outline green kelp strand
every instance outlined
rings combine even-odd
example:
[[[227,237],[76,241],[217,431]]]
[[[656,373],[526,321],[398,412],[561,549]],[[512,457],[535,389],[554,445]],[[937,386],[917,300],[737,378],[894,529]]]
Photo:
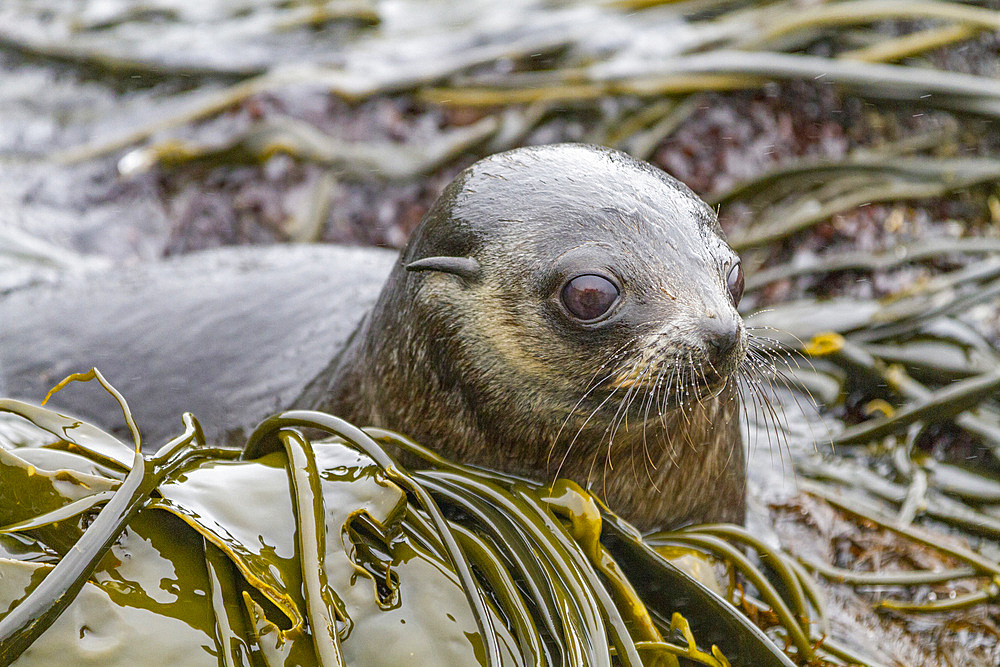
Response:
[[[881,586],[905,586],[943,583],[960,579],[980,576],[976,569],[969,567],[954,568],[931,571],[924,570],[914,571],[873,571],[861,572],[837,567],[808,556],[797,556],[802,565],[829,580],[850,585]]]
[[[713,667],[730,667],[729,661],[720,652],[717,646],[712,645],[710,654],[700,650],[694,637],[690,625],[685,617],[678,612],[674,612],[671,617],[669,629],[671,635],[678,631],[682,635],[687,645],[688,657],[709,665]]]
[[[29,421],[37,427],[78,448],[102,462],[108,462],[115,468],[125,471],[130,469],[132,458],[132,449],[116,438],[87,423],[32,404],[12,399],[0,399],[0,411],[17,415]]]
[[[337,598],[328,584],[325,567],[326,545],[326,516],[320,479],[311,445],[299,432],[292,430],[281,430],[278,435],[285,447],[296,515],[296,525],[308,622],[318,665],[322,667],[344,666],[336,620],[349,621],[344,603]]]
[[[694,547],[706,550],[713,555],[730,563],[741,571],[763,595],[767,603],[778,617],[803,659],[813,659],[814,652],[806,632],[784,600],[774,587],[752,563],[739,551],[723,540],[712,536],[681,533],[663,533],[650,537],[651,544]]]
[[[503,611],[513,627],[525,664],[541,667],[547,666],[546,653],[533,618],[514,579],[506,567],[500,554],[490,543],[479,536],[473,531],[456,523],[452,528],[463,549],[482,576],[487,580]]]
[[[446,548],[448,558],[455,570],[471,608],[486,649],[486,664],[490,667],[500,667],[502,661],[497,637],[483,597],[469,566],[443,515],[431,496],[411,475],[397,465],[393,459],[374,441],[360,429],[339,418],[316,411],[296,410],[281,413],[260,423],[250,436],[241,458],[249,460],[277,450],[282,446],[275,439],[275,431],[283,428],[298,427],[316,428],[338,436],[367,455],[380,466],[388,478],[415,496],[422,507],[427,511],[436,527]]]
[[[895,505],[905,505],[911,488],[891,481],[863,466],[850,464],[847,460],[834,465],[813,457],[800,459],[797,463],[799,473],[817,479],[829,480],[853,489],[860,488],[876,497],[886,500]],[[954,526],[959,526],[978,535],[994,538],[1000,537],[1000,518],[973,509],[970,505],[935,492],[928,492],[918,501],[921,513]]]
[[[851,0],[827,5],[799,7],[795,11],[778,14],[767,13],[768,24],[761,26],[762,32],[739,44],[744,48],[758,48],[761,44],[769,42],[794,32],[837,26],[862,24],[892,19],[935,19],[962,23],[988,30],[1000,29],[1000,14],[989,9],[969,6],[960,3],[917,1],[900,2],[896,0]]]
[[[524,493],[519,493],[515,484],[509,493],[501,487],[466,474],[450,472],[432,472],[427,474],[439,481],[449,482],[462,488],[471,496],[484,497],[508,516],[520,517],[529,539],[536,544],[565,587],[568,599],[573,603],[582,626],[580,640],[584,646],[589,646],[596,665],[605,664],[607,656],[607,632],[602,619],[610,615],[600,608],[605,605],[614,610],[610,616],[617,625],[613,633],[621,642],[624,655],[619,656],[628,664],[641,664],[624,624],[601,582],[596,577],[587,559],[565,528],[548,513],[537,500]],[[605,638],[602,644],[596,645],[600,638]]]
[[[309,124],[290,117],[277,116],[258,122],[223,145],[188,142],[172,139],[134,150],[119,160],[119,170],[126,176],[144,172],[158,165],[165,169],[192,163],[213,166],[230,164],[262,163],[277,154],[289,155],[299,161],[310,162],[335,168],[346,178],[365,179],[374,177],[391,181],[404,181],[432,173],[463,153],[488,140],[499,130],[499,120],[493,117],[486,117],[468,126],[446,131],[418,146],[391,142],[345,142]]]
[[[938,613],[963,609],[997,600],[1000,595],[1000,588],[996,583],[992,583],[985,589],[948,598],[922,603],[918,603],[901,600],[886,599],[879,601],[878,608],[914,613]]]
[[[35,589],[0,621],[0,663],[7,664],[15,659],[56,620],[77,595],[107,552],[110,545],[117,539],[128,523],[149,501],[150,495],[173,468],[172,463],[193,441],[200,442],[201,430],[196,420],[189,414],[184,414],[183,421],[186,431],[162,447],[163,457],[147,461],[139,450],[133,451],[133,463],[125,479],[110,500],[75,544]],[[60,414],[38,407],[43,417],[65,419]],[[90,426],[106,440],[112,437]]]
[[[634,528],[606,510],[602,510],[602,543],[614,557],[642,597],[647,608],[667,628],[674,612],[680,611],[702,637],[720,646],[728,654],[739,657],[744,663],[762,667],[773,665],[793,667],[792,661],[764,632],[730,603],[672,564],[641,538]]]
[[[363,431],[377,441],[389,444],[417,457],[437,469],[470,475],[505,486],[514,483],[521,483],[533,489],[539,489],[542,485],[532,479],[494,470],[456,463],[441,456],[432,450],[417,443],[404,435],[390,430],[373,427],[365,427]]]
[[[781,555],[773,550],[761,540],[752,535],[744,527],[731,524],[706,524],[683,529],[679,532],[686,534],[706,534],[724,538],[744,544],[756,550],[763,563],[774,570],[787,590],[791,603],[803,626],[808,626],[809,620],[808,608],[803,589],[798,577],[781,557]]]
[[[111,545],[118,537],[128,522],[148,500],[149,493],[156,487],[158,480],[150,480],[147,474],[146,464],[140,452],[135,452],[132,468],[122,485],[73,547],[32,591],[27,597],[23,600],[0,621],[0,663],[5,664],[12,662],[54,622],[75,598]]]
[[[964,313],[977,304],[989,301],[1000,295],[1000,279],[994,279],[967,290],[959,296],[948,299],[939,305],[941,301],[940,295],[918,295],[923,299],[902,317],[896,317],[884,324],[873,323],[869,326],[852,333],[852,337],[861,342],[868,342],[904,338],[919,331],[925,323],[943,316]],[[879,317],[883,318],[888,314],[883,310]],[[891,308],[896,304],[892,304],[885,309]]]
[[[526,489],[538,490],[540,485],[532,480],[505,473],[458,464],[442,457],[435,452],[398,433],[384,429],[369,427],[364,430],[379,441],[398,447],[410,454],[418,457],[435,468],[475,480],[487,479],[503,487],[518,483]],[[552,598],[553,592],[550,587],[552,580],[550,576],[538,573],[533,576],[526,576],[521,582],[530,589],[531,596],[541,613],[542,620],[553,637],[558,637],[563,634],[557,629],[561,618]],[[529,547],[525,552],[521,547],[521,542],[513,538],[510,531],[515,529],[512,525],[507,527],[506,536],[498,535],[496,539],[501,543],[508,558],[523,551],[525,555],[516,557],[519,562],[518,569],[525,574],[538,568],[537,561]],[[499,521],[490,519],[484,514],[480,519],[486,527],[497,531]],[[620,633],[616,619],[609,617],[614,637]],[[610,562],[614,563],[609,553],[602,548],[602,553]],[[602,585],[593,587],[599,595],[605,590]],[[626,658],[632,652],[625,649]],[[620,618],[616,607],[613,613]],[[639,659],[636,654],[632,659]]]
[[[927,156],[899,156],[900,141],[869,149],[859,149],[840,159],[808,157],[774,167],[748,180],[736,183],[728,189],[705,199],[712,205],[726,204],[734,201],[765,197],[765,201],[771,203],[793,194],[801,194],[820,183],[828,186],[832,182],[847,181],[857,186],[876,177],[897,178],[914,182],[935,182],[952,183],[957,179],[962,182],[986,180],[1000,172],[1000,160],[988,157],[954,158],[934,158]],[[881,262],[887,255],[874,254],[869,260],[859,259],[863,262]],[[985,243],[982,250],[972,252],[988,252],[995,243],[988,239],[982,239]],[[936,239],[946,246],[964,239]],[[848,252],[847,256],[859,256],[858,252]],[[791,188],[790,182],[800,185]]]
[[[636,643],[636,647],[641,651],[652,654],[660,659],[672,659],[674,662],[667,662],[666,665],[679,665],[677,657],[683,657],[697,664],[706,665],[710,667],[729,667],[730,663],[721,661],[700,651],[694,653],[688,648],[664,641],[644,641]]]
[[[897,432],[918,421],[941,421],[952,418],[987,398],[994,396],[1000,388],[1000,369],[949,385],[923,400],[919,400],[898,410],[893,417],[870,420],[846,429],[832,440],[833,446],[840,446],[864,444]]]
[[[891,249],[880,253],[853,251],[822,255],[809,265],[790,262],[763,269],[746,276],[746,291],[753,291],[773,282],[808,275],[819,275],[837,272],[857,270],[870,271],[886,271],[905,264],[911,264],[951,254],[986,254],[1000,252],[1000,239],[980,238],[961,238],[949,240],[936,239],[932,242],[924,242],[895,246]],[[991,262],[997,261],[992,257]]]
[[[419,510],[407,503],[406,512],[406,518],[402,525],[408,536],[413,538],[427,551],[444,561],[445,547],[434,530],[434,526],[427,517],[422,514]]]
[[[829,620],[827,615],[825,599],[816,581],[801,564],[788,555],[783,553],[781,555],[787,566],[796,573],[803,588],[804,593],[816,612],[820,635],[825,636],[829,634]],[[809,635],[813,637],[815,633]]]
[[[994,420],[987,419],[981,412],[970,411],[959,413],[953,420],[957,425],[979,437],[990,450],[996,460],[1000,461],[1000,425]],[[943,492],[969,499],[988,502],[994,497],[1000,502],[1000,495],[997,491],[996,483],[979,477],[974,483],[969,475],[963,473],[961,482],[957,484],[949,484],[935,475],[935,488]],[[904,367],[894,364],[883,369],[883,377],[890,386],[911,400],[927,400],[933,396],[933,391],[914,379]],[[955,467],[941,464],[935,468],[946,470]]]
[[[198,454],[223,458],[232,458],[234,454],[238,454],[240,450],[230,449],[220,449],[206,447],[204,432],[198,420],[189,412],[184,412],[181,417],[184,428],[183,433],[166,443],[154,453],[150,460],[155,465],[159,467],[166,466],[173,467],[178,464],[177,458]],[[192,444],[193,448],[189,449]]]
[[[577,543],[590,563],[600,573],[612,596],[612,605],[617,613],[623,608],[628,610],[634,627],[633,640],[662,641],[662,636],[634,588],[609,553],[599,542],[603,522],[597,500],[574,481],[566,479],[558,479],[548,487],[542,489],[543,495],[537,498],[545,505],[538,510],[545,516],[545,510],[570,522],[567,530],[560,521],[555,524],[566,534],[566,540],[571,539]],[[530,502],[535,496],[518,487],[518,494]],[[614,631],[619,620],[608,617]]]
[[[862,186],[822,202],[816,207],[816,199],[803,199],[773,215],[761,215],[754,226],[730,235],[729,243],[733,250],[740,252],[778,242],[803,231],[837,214],[853,209],[866,203],[938,197],[963,186],[956,184],[953,188],[945,184],[901,181],[877,182]]]
[[[497,522],[477,508],[469,508],[461,506],[483,524],[480,532],[493,532],[492,538],[503,548],[496,551],[517,575],[518,583],[526,589],[547,632],[554,637],[560,636],[558,620],[559,615],[551,596],[550,581],[547,574],[542,570],[534,553],[501,519]],[[417,510],[409,506],[407,515],[408,523],[403,524],[408,533],[417,537],[418,541],[427,545],[428,550],[436,554],[443,554],[444,550],[437,535],[431,532],[434,526]],[[543,645],[546,651],[546,664],[553,662],[548,648]]]
[[[997,368],[996,360],[952,342],[936,341],[918,341],[907,344],[879,344],[871,343],[862,345],[866,351],[891,366],[898,365],[905,368],[907,374],[915,374],[936,383],[944,383],[970,378]],[[930,394],[930,390],[923,387],[913,387],[914,393],[905,392],[907,388],[897,384],[894,388],[906,394],[908,398],[922,398]]]
[[[541,547],[520,529],[527,521],[516,523],[496,506],[479,496],[447,482],[428,477],[421,479],[422,484],[432,492],[470,515],[478,524],[477,528],[488,535],[500,545],[516,567],[516,574],[529,593],[538,610],[546,629],[558,644],[560,664],[569,667],[587,664],[581,629],[576,607],[568,601],[569,592],[563,579],[547,558],[540,558]]]
[[[845,662],[850,665],[863,665],[866,667],[890,667],[874,660],[870,657],[859,654],[852,648],[847,647],[843,643],[828,635],[816,638],[818,646],[827,656],[832,656]]]
[[[5,526],[0,529],[0,534],[18,532],[30,530],[74,517],[102,503],[109,501],[115,495],[116,491],[102,491],[69,503],[57,509],[29,519]]]
[[[578,540],[563,523],[553,516],[550,508],[556,499],[541,500],[527,489],[514,485],[513,493],[536,512],[538,517],[557,539],[565,554],[571,558],[583,576],[586,584],[594,591],[603,618],[607,621],[610,637],[620,661],[627,666],[642,664],[632,636],[618,606],[604,583],[593,569],[601,566],[603,557],[614,564],[609,554],[600,547],[599,540],[601,522],[599,511],[594,503],[594,519],[581,521],[587,526],[584,530],[595,529],[590,539]],[[627,600],[636,622],[643,639],[660,638],[655,626],[634,590],[621,578],[615,576],[620,571],[615,563],[613,568],[602,569],[607,583],[614,587],[622,600]],[[571,489],[574,485],[581,498],[585,492],[569,480],[558,480],[553,486]]]
[[[241,598],[235,580],[235,568],[226,554],[212,543],[202,537],[203,541],[207,573],[210,587],[209,593],[215,618],[216,640],[223,667],[239,667],[255,664],[250,657],[254,650],[259,650],[259,647],[248,645],[247,639],[253,635],[247,626],[245,613],[239,604]]]
[[[52,388],[47,394],[41,403],[43,407],[52,396],[74,381],[83,383],[96,379],[99,383],[114,399],[120,406],[126,423],[132,435],[136,452],[141,452],[141,435],[125,399],[119,391],[107,381],[96,367],[92,367],[90,371],[70,374]]]
[[[883,516],[877,511],[862,507],[855,501],[839,495],[824,485],[805,479],[799,479],[798,484],[801,491],[822,499],[840,510],[864,519],[893,532],[971,565],[980,572],[995,576],[1000,576],[1000,564],[973,551],[956,545],[950,545],[942,541],[937,535],[927,532],[915,525],[899,526],[893,518]]]

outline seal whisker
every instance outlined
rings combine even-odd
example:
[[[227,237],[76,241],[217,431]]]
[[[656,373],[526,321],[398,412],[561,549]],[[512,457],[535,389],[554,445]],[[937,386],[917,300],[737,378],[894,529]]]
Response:
[[[585,427],[596,414],[617,392],[622,386],[618,383],[613,389],[590,414],[578,430],[569,444],[560,462],[557,472],[562,469],[571,450]],[[593,472],[593,467],[596,462],[596,452],[600,450],[595,447],[595,454],[592,459],[590,471],[588,473],[588,481],[591,477]],[[632,369],[639,363],[640,360],[636,360],[633,364]],[[624,366],[620,366],[619,370],[624,369]]]
[[[770,443],[770,436],[767,432],[768,424],[766,423],[765,410],[761,402],[759,381],[756,375],[756,366],[757,362],[749,353],[740,366],[741,375],[747,383],[749,391],[747,393],[752,402],[754,421],[764,422],[765,433]],[[756,448],[759,440],[756,436],[760,431],[750,429],[750,410],[745,410],[747,422],[747,432],[754,435],[753,440],[749,443],[751,448]],[[745,407],[750,407],[744,400]]]
[[[797,362],[800,357],[807,362],[811,370],[816,370],[811,361],[797,350],[790,349],[786,346],[775,348],[764,346],[752,349],[752,354],[757,358],[765,360],[767,366],[761,371],[771,380],[775,379],[783,385],[801,413],[806,414],[806,407],[799,397],[800,391],[804,391],[808,401],[808,407],[814,414],[818,414],[818,402],[809,389],[793,381],[783,369],[778,366],[778,361],[786,363],[794,361],[796,368],[801,368]],[[783,425],[787,432],[788,427],[787,418],[782,401],[777,400],[783,419]],[[819,439],[814,432],[812,440],[815,448]],[[808,422],[808,427],[812,433],[812,424]]]
[[[794,359],[797,367],[799,362],[803,360],[810,370],[816,370],[810,357],[801,351],[807,346],[799,337],[789,332],[769,326],[753,326],[747,327],[748,337],[748,342],[760,350],[767,350],[781,354],[788,361]],[[789,336],[798,344],[798,349],[777,338],[760,335],[758,331],[766,331]]]
[[[754,395],[763,411],[761,415],[769,443],[777,441],[778,446],[779,458],[784,469],[784,458],[781,454],[786,453],[790,456],[790,448],[787,438],[787,422],[784,418],[783,407],[776,397],[772,400],[773,385],[771,383],[771,378],[763,372],[770,367],[770,363],[755,350],[747,355],[751,365],[753,383],[756,388]],[[779,416],[778,411],[775,407],[774,402],[777,402],[782,414]],[[774,441],[770,440],[773,431]],[[781,451],[784,444],[784,452]]]
[[[649,398],[652,392],[648,382],[636,383],[637,388],[642,386],[642,391],[636,391],[635,395],[629,400],[624,410],[625,417],[624,421],[626,434],[628,430],[628,414],[637,397],[641,396],[638,408],[638,412],[643,414],[640,424],[642,431],[643,454],[644,468],[648,477],[652,481],[646,461],[650,460],[646,439]],[[656,376],[658,365],[654,357],[642,372],[640,378]],[[632,465],[634,477],[638,483],[638,476],[635,472],[635,456],[629,456]],[[614,433],[612,434],[612,442],[609,442],[609,447],[613,442]],[[655,386],[655,378],[653,383]]]
[[[646,464],[647,474],[650,478],[651,483],[655,484],[649,472],[649,465],[656,471],[657,465],[650,453],[647,438],[649,415],[650,409],[656,401],[657,394],[666,372],[666,366],[661,364],[652,388],[647,391],[643,415],[643,448]]]
[[[614,440],[619,428],[624,422],[626,434],[628,430],[627,422],[629,409],[640,392],[643,380],[650,371],[651,365],[647,363],[635,376],[635,380],[631,385],[620,403],[612,420],[605,432],[608,436],[608,452],[606,464],[613,470],[613,463],[611,459],[611,454],[614,444]],[[632,464],[634,477],[638,479],[634,472],[634,457],[629,457]],[[640,357],[637,363],[641,363],[645,357]]]
[[[741,413],[741,418],[742,432],[745,432],[749,437],[750,431],[750,415],[747,403],[748,399],[746,395],[752,388],[749,381],[746,377],[745,364],[749,363],[744,359],[739,366],[736,373],[738,380],[735,384],[737,399],[742,408]],[[754,443],[749,443],[747,452],[752,454]]]
[[[644,367],[642,365],[646,358],[643,354],[639,354],[625,376],[630,379],[626,393],[620,402],[616,411],[604,433],[607,437],[607,443],[603,479],[604,491],[607,492],[607,475],[609,470],[614,470],[612,455],[614,439],[623,420],[627,420],[628,411],[643,384],[643,379],[649,371],[651,366],[647,363]],[[593,467],[596,463],[596,453],[591,462],[591,471],[588,476],[592,475]],[[633,467],[633,476],[637,479],[634,469],[634,457],[629,457]],[[611,392],[612,396],[623,383],[616,383],[615,391]],[[638,370],[641,365],[643,370]]]
[[[665,428],[664,416],[671,396],[673,381],[675,375],[676,369],[674,365],[666,365],[664,371],[665,380],[659,383],[659,385],[656,389],[654,399],[658,421],[661,427]]]
[[[588,388],[569,412],[550,443],[546,460],[547,469],[551,462],[551,457],[555,447],[563,431],[581,404],[595,391],[606,382],[620,373],[622,368],[618,367],[600,380],[595,382],[596,377],[613,362],[625,348],[637,341],[639,337],[634,336],[610,354],[608,359],[597,369],[591,379]],[[563,464],[568,453],[568,448],[557,470],[561,470]],[[587,424],[590,418],[580,427],[581,431]],[[579,434],[579,429],[573,441]],[[593,412],[589,417],[593,417]]]

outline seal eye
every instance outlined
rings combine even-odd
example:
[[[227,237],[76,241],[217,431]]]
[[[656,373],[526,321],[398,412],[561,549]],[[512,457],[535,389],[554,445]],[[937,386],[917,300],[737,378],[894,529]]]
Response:
[[[744,275],[741,263],[737,262],[730,270],[727,277],[727,286],[733,301],[734,306],[738,306],[743,295],[744,289]]]
[[[606,314],[617,301],[619,296],[619,291],[616,285],[606,278],[598,275],[587,274],[578,276],[572,279],[564,286],[561,296],[564,305],[571,314],[582,321],[590,321],[595,320]]]

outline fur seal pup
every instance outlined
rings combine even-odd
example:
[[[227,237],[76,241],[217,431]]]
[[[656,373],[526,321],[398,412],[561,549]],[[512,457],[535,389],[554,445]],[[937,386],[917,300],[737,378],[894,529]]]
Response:
[[[564,475],[593,490],[617,512],[642,528],[668,527],[696,521],[743,521],[745,472],[734,375],[746,354],[747,334],[736,309],[744,282],[738,258],[725,242],[714,212],[686,187],[658,169],[619,152],[583,145],[564,144],[517,149],[482,159],[457,177],[431,208],[397,259],[384,251],[335,248],[288,248],[204,253],[127,272],[95,276],[82,284],[21,290],[0,301],[0,367],[5,393],[38,399],[65,374],[97,365],[128,399],[147,441],[157,444],[176,431],[181,410],[194,411],[211,437],[237,440],[262,417],[288,407],[323,409],[355,422],[399,430],[455,459],[541,479]],[[59,405],[108,428],[121,421],[114,405],[95,407],[93,395],[69,390],[58,395]]]

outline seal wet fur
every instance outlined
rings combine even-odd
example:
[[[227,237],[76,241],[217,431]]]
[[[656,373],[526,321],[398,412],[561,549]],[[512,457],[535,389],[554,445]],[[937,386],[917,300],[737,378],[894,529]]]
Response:
[[[739,261],[723,240],[715,214],[683,185],[661,171],[619,152],[579,145],[523,148],[486,158],[459,175],[430,210],[398,258],[372,310],[350,337],[338,335],[296,345],[324,362],[313,370],[298,367],[295,379],[263,375],[253,361],[285,355],[280,335],[269,336],[264,350],[240,322],[238,311],[282,310],[272,322],[254,322],[254,331],[309,329],[329,320],[358,321],[362,307],[346,304],[338,292],[359,281],[359,276],[322,283],[337,307],[269,298],[265,285],[243,292],[227,283],[219,317],[199,326],[197,339],[230,346],[225,370],[202,357],[196,370],[183,359],[184,327],[161,319],[141,280],[127,293],[94,294],[106,280],[90,281],[88,295],[111,303],[129,299],[141,319],[111,332],[112,346],[100,367],[133,403],[147,400],[129,387],[130,375],[175,388],[176,403],[201,415],[200,405],[184,405],[185,378],[197,377],[205,397],[254,393],[251,407],[231,406],[216,429],[245,428],[278,408],[299,407],[327,410],[355,422],[399,430],[455,459],[542,479],[565,475],[594,490],[612,509],[644,528],[700,521],[742,521],[744,509],[744,460],[733,374],[745,356],[748,341],[731,293]],[[65,319],[54,307],[22,324],[18,343],[0,353],[6,368],[17,355],[44,354],[47,324]],[[39,365],[16,364],[7,375],[8,390],[30,396],[44,389]],[[100,327],[116,328],[108,312],[91,319],[79,307],[69,335],[91,340]],[[0,305],[0,318],[22,315],[31,297],[18,293]],[[76,371],[93,363],[68,344],[59,351]],[[267,411],[256,391],[272,382],[283,390]],[[171,339],[170,363],[152,362],[158,339]],[[192,290],[179,292],[172,311],[182,313]],[[290,271],[268,278],[288,288],[296,272]],[[372,268],[361,282],[375,284],[385,275]],[[352,270],[343,265],[325,267],[329,274]],[[141,352],[128,341],[142,333]],[[38,342],[28,347],[26,325]],[[97,422],[115,423],[111,411]],[[210,309],[211,294],[198,302]],[[569,284],[586,275],[579,289]],[[60,379],[50,370],[47,383]]]

